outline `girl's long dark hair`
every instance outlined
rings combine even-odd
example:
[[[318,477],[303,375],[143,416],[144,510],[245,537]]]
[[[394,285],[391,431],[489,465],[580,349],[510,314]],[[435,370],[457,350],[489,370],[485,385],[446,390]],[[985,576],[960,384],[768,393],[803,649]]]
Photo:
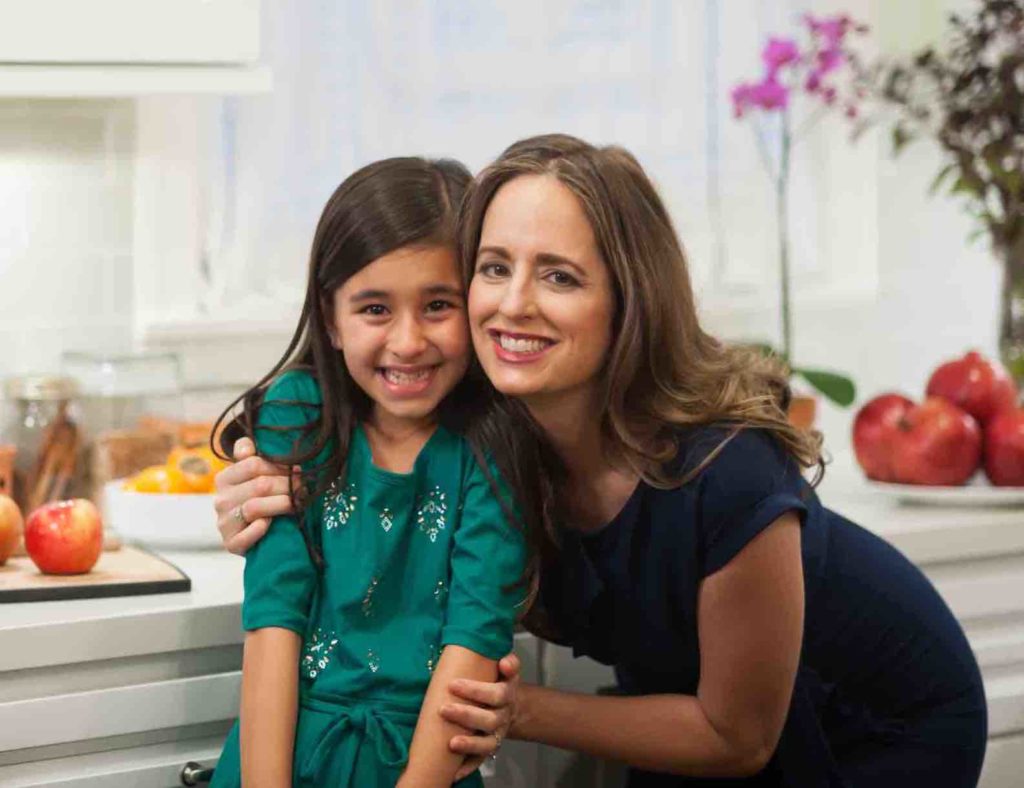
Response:
[[[353,426],[370,414],[371,401],[351,377],[339,351],[333,347],[327,328],[332,323],[333,293],[351,277],[378,258],[407,246],[455,245],[457,212],[472,176],[462,164],[450,159],[431,160],[415,157],[385,159],[366,166],[349,176],[328,199],[316,229],[309,259],[306,294],[296,330],[280,360],[255,385],[230,404],[218,419],[212,434],[221,436],[212,449],[222,458],[231,458],[233,441],[245,434],[253,440],[259,412],[271,383],[287,370],[303,370],[315,377],[323,396],[315,418],[286,431],[300,434],[289,454],[266,458],[284,466],[303,466],[302,484],[291,484],[291,496],[312,560],[320,567],[322,560],[314,534],[304,521],[307,505],[344,473]],[[439,405],[439,421],[451,430],[462,433],[485,399],[479,374],[468,374]],[[294,403],[297,414],[308,412],[313,403]],[[315,463],[325,449],[326,460]],[[240,402],[243,412],[233,415]]]

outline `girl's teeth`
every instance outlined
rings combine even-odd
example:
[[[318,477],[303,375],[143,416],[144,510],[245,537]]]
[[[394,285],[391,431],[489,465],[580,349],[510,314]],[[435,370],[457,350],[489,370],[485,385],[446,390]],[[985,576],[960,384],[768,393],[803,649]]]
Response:
[[[547,340],[514,338],[504,334],[500,334],[499,339],[501,347],[505,350],[513,352],[526,353],[532,353],[539,352],[544,349],[550,344]]]
[[[398,385],[402,385],[421,381],[429,375],[431,370],[427,369],[412,373],[407,373],[401,372],[391,369],[385,369],[384,374],[387,380],[392,383]]]

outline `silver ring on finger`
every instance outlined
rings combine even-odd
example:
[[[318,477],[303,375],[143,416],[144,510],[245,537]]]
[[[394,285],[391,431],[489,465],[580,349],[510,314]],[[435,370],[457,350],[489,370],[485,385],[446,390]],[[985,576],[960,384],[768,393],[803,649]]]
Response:
[[[491,760],[495,760],[501,747],[503,743],[503,738],[500,733],[496,732],[492,734],[495,740],[495,745],[494,749],[489,756]]]
[[[245,527],[249,525],[249,523],[246,519],[243,510],[243,506],[239,505],[234,511],[233,515],[235,520],[242,526]]]

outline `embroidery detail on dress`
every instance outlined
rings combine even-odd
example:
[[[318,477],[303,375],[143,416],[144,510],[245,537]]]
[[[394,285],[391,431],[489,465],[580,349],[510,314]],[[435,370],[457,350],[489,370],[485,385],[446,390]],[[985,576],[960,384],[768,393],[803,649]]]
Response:
[[[432,644],[429,646],[428,657],[426,666],[429,673],[433,673],[437,665],[439,655],[438,650],[436,645]]]
[[[361,606],[364,617],[370,617],[373,611],[373,594],[378,584],[379,578],[373,577],[367,589]]]
[[[435,600],[439,605],[443,605],[447,595],[448,590],[444,580],[439,580],[436,585],[433,592],[433,596]]]
[[[418,529],[427,535],[431,542],[435,542],[439,532],[446,527],[447,504],[445,502],[445,494],[441,490],[439,486],[435,486],[422,500],[416,512]]]
[[[305,646],[304,653],[301,664],[302,670],[305,676],[310,679],[316,679],[320,672],[324,670],[329,663],[333,651],[338,642],[334,632],[317,628],[312,634]]]
[[[390,531],[394,523],[394,516],[392,511],[388,507],[384,507],[379,516],[379,522],[380,526],[384,531],[386,533]]]
[[[380,667],[380,660],[376,653],[371,648],[367,653],[367,664],[371,672],[376,673]]]
[[[355,493],[356,489],[354,483],[350,483],[342,490],[338,480],[336,480],[327,488],[324,521],[327,530],[332,530],[347,523],[355,512],[358,497]]]

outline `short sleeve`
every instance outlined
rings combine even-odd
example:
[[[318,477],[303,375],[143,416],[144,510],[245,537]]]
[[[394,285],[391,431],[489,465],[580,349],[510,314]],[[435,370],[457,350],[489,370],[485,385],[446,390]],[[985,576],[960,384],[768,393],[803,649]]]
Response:
[[[244,579],[245,594],[242,611],[243,628],[247,631],[267,627],[281,627],[304,635],[317,576],[296,517],[291,516],[274,517],[266,535],[247,552]],[[316,416],[316,408],[320,402],[318,386],[310,375],[299,372],[289,372],[273,383],[267,393],[258,414],[255,435],[258,453],[269,458],[284,456],[293,452],[301,433],[297,428]]]
[[[526,559],[525,541],[519,527],[509,523],[483,471],[474,461],[463,487],[461,521],[453,537],[450,584],[445,625],[442,632],[442,645],[460,645],[490,659],[498,660],[512,651],[515,617],[527,593],[520,582]],[[500,477],[493,465],[488,469],[496,482]],[[511,496],[501,487],[505,500],[511,503]]]
[[[798,463],[765,431],[747,428],[737,433],[711,462],[698,479],[699,491],[698,515],[703,554],[703,575],[707,576],[719,570],[735,557],[749,542],[786,512],[796,511],[803,525],[808,511],[808,503],[814,492],[802,475]]]

